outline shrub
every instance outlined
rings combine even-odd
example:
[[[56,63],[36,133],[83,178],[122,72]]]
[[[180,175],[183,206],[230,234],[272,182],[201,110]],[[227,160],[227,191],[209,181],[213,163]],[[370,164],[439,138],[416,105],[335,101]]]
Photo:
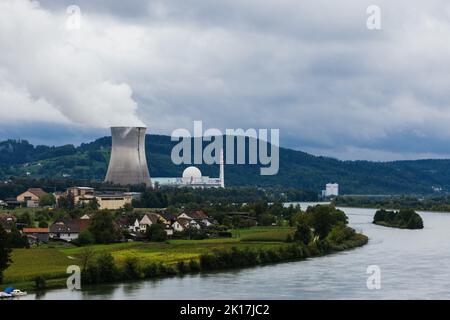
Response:
[[[219,231],[217,234],[218,237],[225,238],[231,238],[232,236],[232,232],[226,231]]]
[[[150,263],[150,264],[145,265],[143,269],[144,276],[147,278],[152,278],[156,277],[160,275],[158,265],[154,263]]]
[[[191,272],[199,272],[201,269],[199,262],[195,260],[190,260],[189,263],[189,268]]]
[[[138,260],[137,258],[133,257],[129,257],[125,259],[124,264],[123,274],[124,278],[130,280],[135,279],[139,279],[141,276]]]
[[[294,240],[298,241],[306,245],[311,241],[312,237],[311,227],[310,227],[303,218],[297,225],[297,229],[294,235]]]
[[[189,264],[187,264],[183,261],[179,261],[177,264],[177,269],[180,274],[187,273],[190,271]]]
[[[164,225],[159,223],[155,223],[148,227],[146,233],[146,238],[151,241],[158,242],[163,242],[167,240],[167,234],[165,231],[165,227]]]
[[[95,241],[95,239],[92,233],[88,230],[85,230],[79,233],[78,239],[74,240],[75,244],[82,246],[93,244]]]
[[[119,278],[119,273],[114,261],[114,258],[109,254],[101,254],[94,263],[90,263],[86,269],[82,274],[84,281],[91,283],[103,283],[115,281]]]

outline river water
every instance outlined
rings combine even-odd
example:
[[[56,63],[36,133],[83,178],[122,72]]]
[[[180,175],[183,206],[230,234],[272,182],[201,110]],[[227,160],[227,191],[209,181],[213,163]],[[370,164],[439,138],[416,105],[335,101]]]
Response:
[[[49,291],[40,295],[29,295],[21,299],[181,299],[194,300],[227,299],[450,299],[450,213],[440,213],[420,212],[426,227],[422,230],[405,230],[376,226],[371,223],[375,209],[342,208],[349,217],[351,226],[369,237],[369,243],[364,247],[323,257],[313,258],[303,261],[278,264],[232,271],[191,275],[158,280],[152,280],[85,288],[80,291],[59,290]],[[373,264],[381,269],[381,289],[369,290],[367,286],[367,268]]]

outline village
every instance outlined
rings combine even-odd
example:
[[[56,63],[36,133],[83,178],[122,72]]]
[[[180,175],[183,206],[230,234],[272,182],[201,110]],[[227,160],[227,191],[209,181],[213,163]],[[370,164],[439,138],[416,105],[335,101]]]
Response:
[[[162,240],[174,238],[193,237],[202,238],[218,236],[219,232],[223,236],[226,228],[220,228],[218,222],[209,216],[202,210],[183,210],[179,213],[172,213],[162,209],[133,211],[132,205],[132,199],[139,199],[140,193],[96,193],[94,189],[89,187],[71,187],[64,192],[46,193],[42,188],[31,188],[20,194],[14,199],[7,199],[3,203],[6,211],[0,214],[0,223],[8,233],[15,229],[21,233],[27,240],[29,246],[37,245],[51,241],[63,241],[76,243],[82,233],[89,229],[92,217],[96,211],[115,211],[113,225],[116,231],[121,233],[120,241],[142,241],[148,239],[147,234],[152,226],[159,226],[159,229],[163,229],[166,235]],[[49,213],[50,225],[48,221],[25,222],[21,221],[15,213],[19,208],[31,208],[35,210],[42,210]],[[87,207],[87,212],[80,217],[71,217],[67,215],[52,219],[51,214],[63,203],[67,202],[70,198],[75,207]],[[54,201],[45,201],[54,197]]]

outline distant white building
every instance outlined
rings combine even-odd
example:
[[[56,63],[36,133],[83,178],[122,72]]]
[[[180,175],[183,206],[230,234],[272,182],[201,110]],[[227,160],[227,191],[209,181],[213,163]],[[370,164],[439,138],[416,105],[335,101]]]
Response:
[[[339,185],[336,183],[329,183],[325,185],[327,186],[326,187],[324,191],[323,189],[322,195],[326,197],[334,196],[338,196],[339,194]]]

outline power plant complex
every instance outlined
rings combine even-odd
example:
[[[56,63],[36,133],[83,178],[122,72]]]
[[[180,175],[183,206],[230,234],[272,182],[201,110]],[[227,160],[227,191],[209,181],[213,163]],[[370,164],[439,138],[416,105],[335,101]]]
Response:
[[[211,178],[206,176],[202,176],[201,171],[197,168],[192,166],[185,169],[181,178],[150,178],[146,157],[145,144],[146,127],[111,127],[112,140],[111,156],[105,182],[112,183],[118,185],[140,185],[144,184],[148,187],[157,185],[162,186],[182,187],[203,188],[214,188],[225,187],[224,174],[224,161],[223,150],[221,151],[220,160],[220,171],[219,178]]]

